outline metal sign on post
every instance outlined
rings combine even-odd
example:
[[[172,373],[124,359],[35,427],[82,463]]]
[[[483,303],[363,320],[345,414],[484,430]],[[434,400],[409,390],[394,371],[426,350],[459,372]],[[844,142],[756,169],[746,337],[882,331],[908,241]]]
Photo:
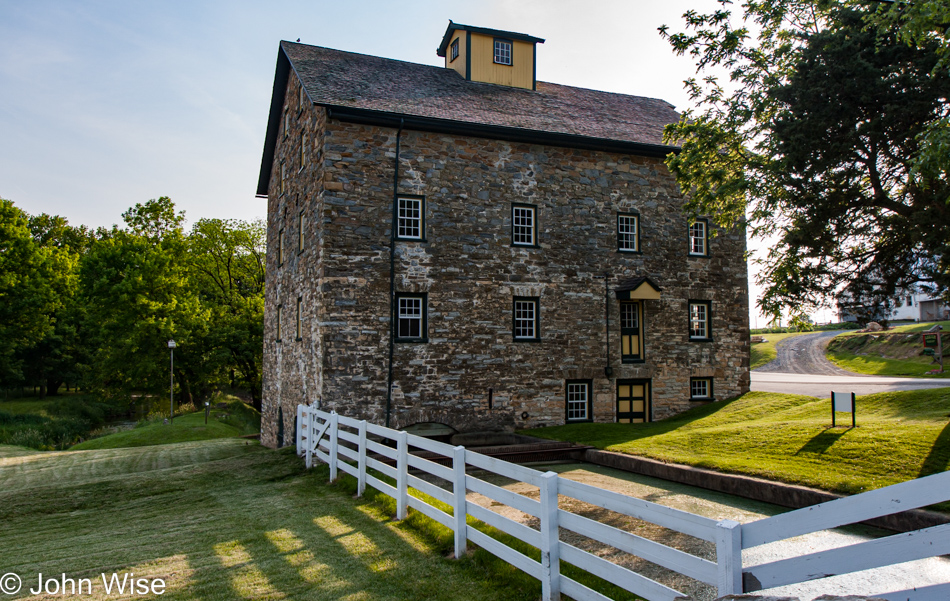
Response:
[[[832,410],[832,427],[836,427],[835,417],[836,412],[850,412],[852,416],[852,427],[856,427],[855,403],[856,399],[855,393],[831,392]]]

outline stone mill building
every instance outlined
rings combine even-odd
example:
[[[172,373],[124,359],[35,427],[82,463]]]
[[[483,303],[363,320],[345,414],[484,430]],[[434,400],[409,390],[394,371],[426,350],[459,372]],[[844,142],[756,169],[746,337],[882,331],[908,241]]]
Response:
[[[679,117],[665,101],[536,81],[540,37],[450,23],[437,49],[445,67],[429,66],[289,42],[281,42],[257,194],[268,198],[268,242],[264,345],[263,444],[292,444],[296,404],[304,403],[393,427],[434,435],[581,422],[637,422],[661,419],[702,403],[738,395],[749,389],[749,331],[745,231],[719,231],[709,219],[687,220],[680,192],[662,160],[676,149],[662,144],[662,128]]]

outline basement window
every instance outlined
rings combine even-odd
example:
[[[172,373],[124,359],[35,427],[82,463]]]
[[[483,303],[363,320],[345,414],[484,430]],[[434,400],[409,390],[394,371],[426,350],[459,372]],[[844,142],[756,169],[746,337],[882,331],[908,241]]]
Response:
[[[583,381],[566,381],[566,421],[573,422],[591,421],[592,412],[591,395],[591,380],[585,380]]]
[[[494,39],[494,63],[504,65],[512,65],[512,43],[510,40],[498,39]]]
[[[713,400],[713,380],[710,378],[691,378],[690,383],[690,400],[701,401],[706,401]]]

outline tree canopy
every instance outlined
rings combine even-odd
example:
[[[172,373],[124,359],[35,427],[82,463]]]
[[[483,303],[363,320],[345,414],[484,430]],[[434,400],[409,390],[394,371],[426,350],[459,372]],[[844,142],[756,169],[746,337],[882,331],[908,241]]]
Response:
[[[950,284],[950,206],[947,176],[950,153],[933,151],[945,142],[950,84],[947,68],[946,1],[930,3],[942,7],[944,16],[889,4],[784,1],[744,3],[740,14],[726,0],[714,14],[686,13],[687,34],[660,29],[678,53],[690,53],[704,77],[686,82],[698,107],[666,130],[667,140],[681,145],[682,151],[667,162],[686,195],[690,212],[711,216],[726,227],[748,222],[754,235],[770,240],[759,281],[766,287],[759,306],[774,316],[786,308],[796,315],[834,299],[887,306],[895,293],[916,288],[943,293]],[[728,82],[709,73],[728,72]]]

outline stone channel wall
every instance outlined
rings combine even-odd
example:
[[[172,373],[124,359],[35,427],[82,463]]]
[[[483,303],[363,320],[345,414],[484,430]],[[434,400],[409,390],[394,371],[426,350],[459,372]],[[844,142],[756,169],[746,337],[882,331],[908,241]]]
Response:
[[[425,197],[425,241],[397,241],[395,248],[395,291],[427,294],[428,343],[395,343],[390,426],[399,428],[422,422],[440,422],[461,431],[519,428],[564,423],[566,380],[589,380],[593,386],[593,421],[615,422],[616,378],[652,379],[652,419],[661,419],[690,408],[690,377],[713,377],[715,398],[724,399],[749,390],[749,335],[745,231],[717,231],[709,238],[709,257],[688,257],[688,227],[676,185],[661,159],[405,130],[400,135],[398,192]],[[268,267],[264,370],[264,445],[275,446],[277,407],[282,407],[284,440],[290,444],[295,404],[306,402],[381,424],[386,419],[390,301],[390,236],[397,129],[328,120],[322,108],[295,109],[299,87],[291,76],[286,99],[292,115],[288,134],[278,145],[268,209]],[[625,365],[619,361],[619,307],[614,290],[620,280],[645,275],[662,288],[661,299],[644,301],[645,363]],[[515,342],[512,335],[512,304],[514,297],[539,297],[541,334],[538,342]],[[537,206],[538,246],[530,249],[511,245],[511,202]],[[688,300],[711,300],[712,342],[688,340]],[[617,252],[617,212],[639,212],[641,254]],[[305,249],[298,255],[295,225],[302,210],[309,214]],[[298,168],[300,129],[307,129],[312,160]],[[302,339],[293,337],[296,298],[304,304]],[[293,249],[278,266],[276,247],[281,229]],[[283,339],[276,343],[276,305],[282,305]],[[280,162],[291,165],[283,194],[279,193]],[[609,347],[612,379],[605,377]]]

